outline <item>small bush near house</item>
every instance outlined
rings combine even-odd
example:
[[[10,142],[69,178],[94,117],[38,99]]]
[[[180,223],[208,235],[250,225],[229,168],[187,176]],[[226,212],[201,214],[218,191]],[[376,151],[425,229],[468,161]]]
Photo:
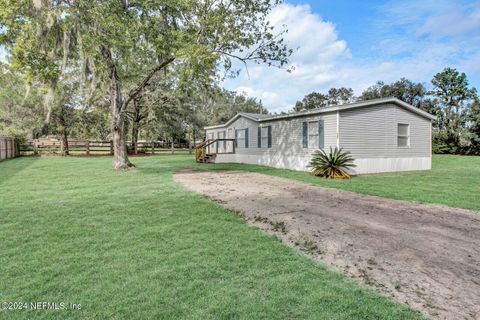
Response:
[[[196,150],[195,148],[195,153],[196,159],[198,159],[202,157],[204,152],[202,148],[197,148]]]
[[[345,171],[349,168],[357,166],[353,162],[354,160],[350,153],[336,147],[333,150],[330,146],[330,151],[327,155],[324,150],[321,149],[316,151],[313,158],[309,164],[308,167],[312,168],[312,175],[319,176],[332,179],[349,179],[352,177]]]

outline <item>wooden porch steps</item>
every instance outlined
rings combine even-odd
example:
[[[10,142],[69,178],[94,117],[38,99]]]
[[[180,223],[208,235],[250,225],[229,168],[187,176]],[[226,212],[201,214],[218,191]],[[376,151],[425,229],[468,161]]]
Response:
[[[202,163],[210,163],[214,162],[215,158],[216,158],[216,154],[207,154],[203,156],[202,156],[197,159],[197,162]]]
[[[210,163],[214,162],[218,154],[235,154],[235,139],[210,139],[204,141],[195,147],[195,158],[197,162],[202,163]]]

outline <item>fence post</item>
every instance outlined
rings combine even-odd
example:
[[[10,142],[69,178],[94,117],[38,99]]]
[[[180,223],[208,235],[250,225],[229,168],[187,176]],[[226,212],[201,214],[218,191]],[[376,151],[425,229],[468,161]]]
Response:
[[[113,140],[111,140],[110,143],[110,155],[113,155],[114,153],[113,144]]]
[[[5,159],[9,159],[10,158],[9,153],[9,138],[6,138],[5,141]]]
[[[10,142],[10,146],[9,150],[10,158],[13,158],[14,156],[14,141],[11,137],[9,140]]]
[[[38,155],[38,151],[37,142],[35,138],[32,142],[33,146],[33,155]]]
[[[12,138],[11,141],[12,147],[11,145],[12,153],[12,158],[16,157],[16,152],[15,143],[16,143],[14,138]]]
[[[4,139],[0,138],[0,161],[3,160],[3,151]]]
[[[19,146],[19,145],[18,141],[14,139],[14,156],[17,157],[20,155]]]
[[[88,139],[85,143],[86,153],[87,156],[90,156],[90,151],[89,142]]]

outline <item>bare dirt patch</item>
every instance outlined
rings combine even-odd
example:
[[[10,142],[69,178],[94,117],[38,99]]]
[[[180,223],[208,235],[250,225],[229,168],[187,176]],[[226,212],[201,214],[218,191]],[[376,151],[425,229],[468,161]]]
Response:
[[[342,272],[363,282],[435,319],[480,319],[480,213],[440,206],[419,204],[363,195],[340,190],[324,188],[266,175],[235,171],[200,171],[184,170],[174,174],[174,179],[194,191],[201,193],[244,216],[248,221],[275,235],[288,245],[297,248]]]

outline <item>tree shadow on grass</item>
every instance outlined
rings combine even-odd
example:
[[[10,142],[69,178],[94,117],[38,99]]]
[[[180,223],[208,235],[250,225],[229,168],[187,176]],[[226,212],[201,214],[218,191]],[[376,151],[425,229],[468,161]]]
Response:
[[[9,181],[26,168],[30,166],[40,159],[40,157],[32,156],[24,156],[16,158],[2,161],[0,161],[0,185],[2,185]]]

